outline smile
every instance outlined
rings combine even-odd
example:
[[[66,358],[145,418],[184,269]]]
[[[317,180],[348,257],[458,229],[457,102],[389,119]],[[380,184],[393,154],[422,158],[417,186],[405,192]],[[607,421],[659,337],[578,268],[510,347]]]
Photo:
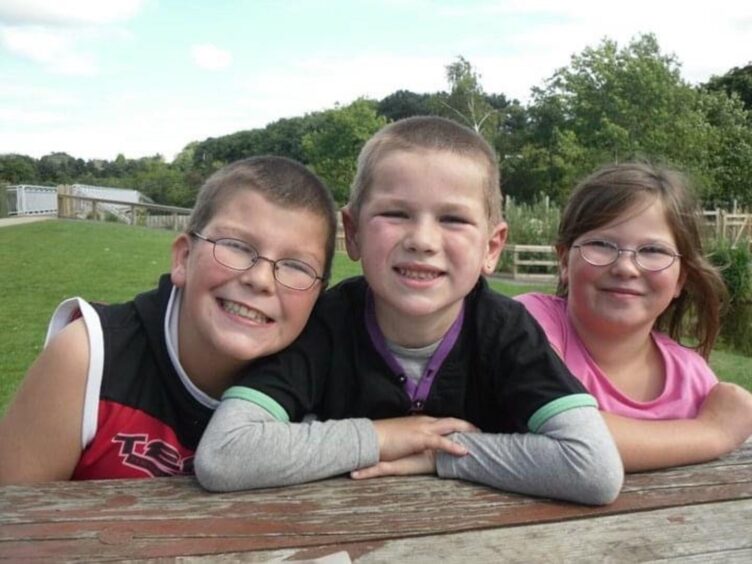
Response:
[[[220,303],[223,309],[228,312],[256,323],[263,324],[270,323],[273,321],[264,314],[258,310],[250,308],[236,302],[219,299]]]
[[[443,275],[441,272],[433,270],[419,270],[397,267],[395,267],[395,271],[401,276],[414,280],[427,281],[436,279]]]

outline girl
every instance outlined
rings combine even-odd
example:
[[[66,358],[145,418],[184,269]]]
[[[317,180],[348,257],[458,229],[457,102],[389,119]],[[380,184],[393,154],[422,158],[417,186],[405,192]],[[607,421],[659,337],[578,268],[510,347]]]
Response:
[[[719,331],[721,307],[726,294],[722,278],[703,256],[696,207],[683,174],[637,162],[604,166],[582,182],[574,192],[562,216],[556,247],[561,268],[557,296],[530,293],[518,297],[543,327],[551,343],[575,375],[598,400],[621,453],[627,472],[705,461],[735,449],[752,433],[752,395],[734,384],[719,383],[706,362]],[[697,344],[694,351],[677,343],[682,334],[689,335]]]

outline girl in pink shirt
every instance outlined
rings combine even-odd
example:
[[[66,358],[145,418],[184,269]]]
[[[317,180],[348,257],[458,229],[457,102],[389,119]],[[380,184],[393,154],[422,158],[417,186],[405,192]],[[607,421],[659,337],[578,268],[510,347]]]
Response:
[[[551,343],[570,368],[596,398],[619,447],[627,472],[706,461],[735,449],[752,433],[752,394],[735,384],[719,383],[706,362],[720,328],[720,309],[726,293],[722,278],[703,256],[696,207],[684,177],[678,172],[641,163],[622,163],[601,168],[577,186],[562,216],[556,247],[560,266],[558,296],[528,294],[517,297],[545,329]],[[678,343],[683,334],[698,344],[692,349]]]

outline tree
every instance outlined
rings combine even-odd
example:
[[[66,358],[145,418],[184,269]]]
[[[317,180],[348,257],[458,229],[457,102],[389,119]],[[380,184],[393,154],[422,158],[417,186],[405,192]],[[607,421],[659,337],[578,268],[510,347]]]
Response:
[[[717,91],[721,90],[730,96],[736,94],[741,100],[744,106],[747,111],[752,111],[752,62],[743,67],[739,68],[735,67],[722,76],[713,76],[705,86],[707,90]]]
[[[446,68],[446,74],[450,89],[449,94],[439,93],[432,98],[433,113],[452,119],[469,127],[482,134],[490,143],[494,142],[498,121],[498,111],[488,100],[480,84],[480,76],[465,58],[459,56],[455,62],[450,64]],[[494,97],[495,102],[499,101]]]
[[[382,99],[378,104],[377,109],[378,114],[385,117],[392,122],[401,119],[418,115],[428,115],[432,113],[429,102],[430,98],[430,94],[419,94],[406,90],[399,90]]]
[[[320,123],[316,129],[305,134],[302,140],[302,146],[308,163],[318,175],[322,177],[330,188],[336,201],[340,204],[346,203],[350,185],[355,175],[357,155],[367,140],[377,131],[387,123],[387,119],[377,114],[375,101],[360,98],[348,106],[322,112]]]
[[[561,201],[565,198],[577,180],[604,162],[620,161],[642,156],[683,167],[696,175],[704,182],[712,180],[708,157],[708,147],[712,140],[712,130],[701,108],[699,92],[681,78],[679,63],[674,56],[662,54],[654,35],[640,35],[622,49],[613,41],[606,39],[596,48],[586,48],[582,53],[572,57],[570,65],[555,72],[544,88],[534,90],[531,113],[532,125],[529,139],[540,151],[525,150],[525,155],[535,155],[531,168],[548,169],[541,187]]]
[[[24,155],[14,154],[4,154],[0,156],[0,182],[11,184],[33,183],[38,182],[38,175],[36,161],[30,157]]]

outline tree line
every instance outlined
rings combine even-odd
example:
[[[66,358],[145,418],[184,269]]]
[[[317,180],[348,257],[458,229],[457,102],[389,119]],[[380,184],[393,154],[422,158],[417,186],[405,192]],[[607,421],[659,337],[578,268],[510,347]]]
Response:
[[[197,189],[211,173],[232,160],[259,154],[281,154],[305,163],[326,180],[338,202],[346,202],[348,186],[354,174],[356,157],[364,142],[385,123],[414,115],[441,115],[479,130],[497,151],[501,167],[503,191],[519,202],[533,202],[544,195],[561,204],[579,179],[605,162],[644,158],[682,168],[690,173],[705,206],[752,205],[752,63],[735,68],[700,85],[691,85],[681,77],[681,62],[673,55],[662,52],[654,34],[644,34],[621,46],[609,39],[572,56],[569,65],[555,71],[541,86],[533,87],[530,101],[524,104],[501,93],[486,93],[479,75],[468,60],[460,56],[446,67],[448,90],[432,93],[417,93],[402,89],[378,101],[364,98],[327,110],[275,121],[264,127],[189,143],[170,164],[160,155],[130,160],[119,154],[115,161],[77,159],[65,153],[54,153],[38,159],[16,154],[0,155],[0,182],[53,184],[80,183],[137,189],[158,203],[192,207]]]

